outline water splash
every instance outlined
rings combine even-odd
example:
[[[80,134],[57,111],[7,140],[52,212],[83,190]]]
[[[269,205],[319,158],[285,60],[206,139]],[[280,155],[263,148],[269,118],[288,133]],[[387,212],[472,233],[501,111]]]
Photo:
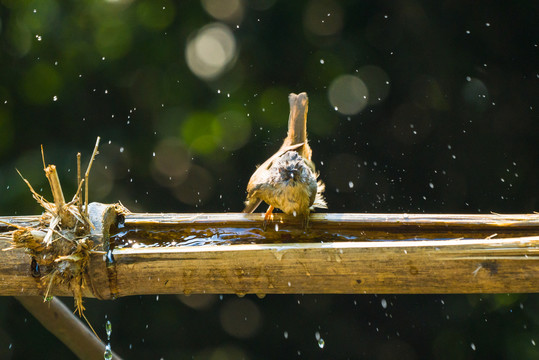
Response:
[[[105,323],[105,328],[107,336],[107,343],[105,347],[104,355],[104,359],[107,360],[112,360],[113,355],[112,352],[110,341],[110,337],[112,332],[112,325],[110,321],[111,320],[107,320],[106,325]]]

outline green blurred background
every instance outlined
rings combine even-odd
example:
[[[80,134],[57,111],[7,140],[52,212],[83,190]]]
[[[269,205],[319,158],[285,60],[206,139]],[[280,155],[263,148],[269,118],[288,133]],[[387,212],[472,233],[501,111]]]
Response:
[[[252,171],[278,148],[287,131],[288,93],[306,91],[310,99],[308,128],[314,159],[326,184],[329,212],[526,213],[538,210],[539,119],[537,115],[539,30],[537,1],[342,1],[210,0],[177,2],[169,0],[34,1],[0,0],[0,215],[39,214],[41,210],[14,169],[19,169],[38,191],[51,198],[42,169],[40,145],[45,147],[46,162],[57,164],[66,195],[75,192],[76,152],[81,151],[86,164],[98,135],[103,139],[90,177],[91,201],[121,202],[135,212],[241,212],[247,182]],[[132,297],[109,302],[87,300],[87,316],[103,338],[106,318],[113,322],[112,348],[127,359],[219,359],[326,358],[423,359],[498,358],[527,359],[539,357],[539,299],[538,295],[404,296],[250,296],[164,296]],[[42,358],[44,353],[59,359],[73,356],[11,298],[0,298],[0,359]]]

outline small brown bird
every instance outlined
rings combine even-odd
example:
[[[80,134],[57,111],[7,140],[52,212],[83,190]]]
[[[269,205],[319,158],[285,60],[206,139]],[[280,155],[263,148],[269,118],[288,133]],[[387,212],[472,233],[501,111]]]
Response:
[[[312,150],[308,144],[306,127],[308,107],[308,95],[304,92],[297,95],[293,93],[289,95],[290,112],[288,126],[288,134],[279,150],[256,169],[249,181],[247,188],[247,198],[244,213],[253,213],[263,200],[270,205],[265,215],[265,224],[270,218],[274,208],[278,208],[287,214],[300,215],[304,217],[305,224],[307,224],[310,211],[314,208],[328,208],[322,194],[326,186],[319,180],[312,160]]]

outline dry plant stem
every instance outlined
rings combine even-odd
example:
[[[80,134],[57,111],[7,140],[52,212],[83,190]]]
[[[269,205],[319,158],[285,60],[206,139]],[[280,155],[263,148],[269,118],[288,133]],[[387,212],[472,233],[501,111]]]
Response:
[[[88,195],[89,191],[88,182],[89,175],[95,156],[97,155],[99,143],[100,141],[100,137],[97,137],[96,143],[87,169],[85,173],[85,211],[86,219],[88,216]]]
[[[54,210],[54,209],[45,198],[36,192],[31,185],[28,180],[27,181],[17,169],[17,172],[19,175],[27,185],[29,188],[34,198],[43,208],[53,214]]]
[[[54,232],[54,230],[59,223],[60,222],[60,218],[58,217],[56,217],[52,219],[50,223],[49,228],[43,242],[46,245],[44,246],[48,246],[50,245],[52,241],[52,237]]]
[[[61,341],[80,359],[97,359],[102,358],[105,350],[105,344],[98,339],[91,330],[86,327],[59,299],[55,298],[48,302],[44,303],[42,298],[38,296],[17,296],[16,298],[42,325]],[[113,359],[121,359],[118,355],[113,354]]]
[[[77,181],[78,187],[76,195],[75,194],[77,201],[77,206],[79,214],[82,214],[82,200],[79,194],[80,189],[82,184],[81,181],[82,181],[81,174],[81,152],[77,153]]]
[[[46,166],[45,163],[44,152],[43,145],[41,145],[41,150],[42,158],[45,174],[50,184],[53,197],[58,215],[59,215],[63,208],[65,204],[65,200],[58,175],[56,170],[56,166],[52,165]]]
[[[51,188],[56,208],[56,215],[60,217],[62,227],[71,228],[75,226],[77,220],[75,216],[69,210],[66,204],[59,178],[56,169],[56,165],[50,165],[45,168],[45,173],[49,181]]]
[[[57,171],[55,165],[49,165],[44,169],[45,173],[50,185],[56,207],[58,209],[62,209],[65,204],[65,200],[60,182]]]

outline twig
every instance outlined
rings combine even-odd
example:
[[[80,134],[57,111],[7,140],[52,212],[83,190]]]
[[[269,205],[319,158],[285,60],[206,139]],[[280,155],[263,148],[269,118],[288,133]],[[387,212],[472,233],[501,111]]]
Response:
[[[88,180],[91,167],[93,163],[94,159],[98,152],[98,148],[100,140],[100,138],[98,135],[96,142],[88,167],[85,173],[85,214],[87,218],[88,216]]]
[[[27,185],[29,188],[33,196],[40,205],[47,210],[52,213],[54,213],[54,212],[48,201],[41,195],[36,192],[31,185],[28,180],[25,179],[22,175],[18,169],[16,169],[16,170],[19,175]]]
[[[76,193],[73,199],[77,199],[77,206],[79,214],[82,214],[82,199],[80,195],[80,191],[82,187],[81,170],[81,154],[79,151],[77,154],[77,180],[78,188]]]
[[[46,167],[46,165],[44,155],[44,151],[43,144],[41,144],[41,151],[43,166],[44,170]]]

